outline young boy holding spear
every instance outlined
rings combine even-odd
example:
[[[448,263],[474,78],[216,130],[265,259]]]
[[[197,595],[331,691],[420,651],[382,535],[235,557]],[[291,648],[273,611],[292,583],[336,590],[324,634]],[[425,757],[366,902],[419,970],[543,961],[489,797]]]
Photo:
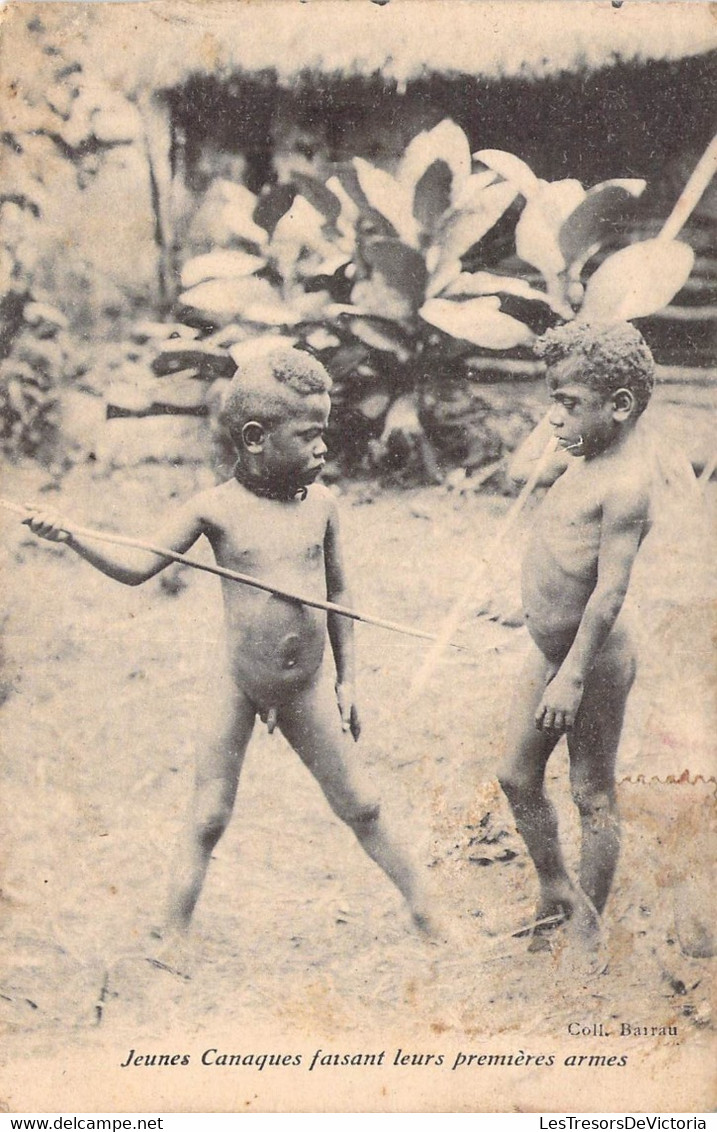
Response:
[[[540,901],[535,920],[556,923],[570,920],[579,938],[591,949],[599,942],[599,916],[606,904],[618,858],[620,837],[616,798],[615,764],[627,697],[635,676],[635,658],[628,625],[621,613],[636,555],[651,525],[654,463],[636,425],[650,398],[654,380],[654,359],[638,330],[628,323],[590,325],[575,321],[548,332],[536,345],[536,353],[545,360],[552,406],[549,419],[560,448],[570,456],[569,466],[551,487],[537,513],[523,566],[522,587],[525,621],[533,641],[516,690],[509,723],[508,752],[498,776],[539,876]],[[572,793],[580,816],[582,830],[579,885],[570,880],[562,855],[555,812],[545,792],[545,769],[549,758],[562,734],[567,735]]]
[[[171,558],[116,536],[112,551],[101,549],[77,527],[67,531],[57,518],[34,509],[24,520],[36,535],[64,543],[106,575],[127,585],[141,584],[189,549],[203,534],[210,542],[221,574],[226,628],[225,674],[221,681],[223,701],[214,737],[197,756],[193,798],[169,898],[168,935],[184,932],[189,926],[213,849],[229,822],[245,753],[258,715],[272,732],[277,725],[317,780],[334,812],[352,829],[364,849],[401,891],[419,928],[429,933],[433,925],[413,867],[385,830],[377,800],[358,784],[352,765],[349,734],[357,741],[360,727],[355,698],[355,662],[351,620],[330,610],[349,604],[335,501],[329,491],[314,482],[324,465],[331,381],[322,364],[303,351],[281,346],[244,352],[224,405],[224,422],[239,454],[233,479],[196,496],[177,511],[157,537],[173,554]],[[324,654],[327,629],[333,655],[336,681]]]

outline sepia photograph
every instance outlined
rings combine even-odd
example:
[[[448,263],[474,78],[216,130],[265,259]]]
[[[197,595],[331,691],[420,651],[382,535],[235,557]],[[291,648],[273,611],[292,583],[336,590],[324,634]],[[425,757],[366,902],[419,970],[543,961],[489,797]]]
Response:
[[[0,752],[0,1110],[5,1112],[702,1113],[715,1109],[713,1004],[717,638],[717,251],[716,6],[687,0],[235,0],[15,1],[0,8]]]

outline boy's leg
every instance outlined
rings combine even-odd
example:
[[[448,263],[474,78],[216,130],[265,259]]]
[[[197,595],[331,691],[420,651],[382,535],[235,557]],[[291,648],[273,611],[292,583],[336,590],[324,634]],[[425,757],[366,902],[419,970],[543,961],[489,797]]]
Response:
[[[616,630],[604,647],[587,681],[573,730],[568,736],[572,793],[580,814],[582,828],[580,870],[580,884],[600,914],[606,904],[618,859],[620,846],[620,832],[616,798],[615,765],[627,698],[634,679],[635,661],[628,636],[624,631]]]
[[[252,732],[256,713],[256,707],[240,689],[234,687],[223,709],[223,716],[215,740],[197,755],[194,787],[188,816],[173,873],[169,896],[168,923],[170,930],[186,931],[199,896],[212,852],[230,819],[244,755]]]
[[[335,695],[328,679],[320,680],[280,709],[278,723],[285,737],[317,780],[335,814],[349,825],[366,852],[383,870],[404,896],[419,927],[428,931],[432,926],[416,870],[406,853],[396,845],[388,835],[381,818],[379,803],[359,787],[349,769],[351,738],[343,732]]]
[[[535,715],[547,682],[554,669],[533,642],[514,694],[508,728],[507,753],[498,772],[499,782],[510,803],[518,830],[536,867],[541,893],[535,920],[542,920],[554,916],[570,916],[576,903],[575,889],[567,873],[559,842],[557,816],[544,787],[546,764],[559,738],[557,734],[537,730],[535,723]]]

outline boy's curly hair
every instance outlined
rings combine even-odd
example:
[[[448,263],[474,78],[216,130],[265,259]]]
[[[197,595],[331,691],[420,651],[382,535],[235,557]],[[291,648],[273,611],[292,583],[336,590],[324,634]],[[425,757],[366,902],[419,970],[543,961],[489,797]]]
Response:
[[[600,324],[573,321],[549,330],[533,344],[533,353],[550,367],[560,366],[561,376],[568,377],[574,374],[575,378],[607,397],[619,388],[629,389],[635,397],[637,415],[641,414],[648,404],[654,387],[655,365],[652,354],[641,333],[631,323]]]
[[[220,418],[236,447],[240,447],[242,427],[249,421],[255,420],[268,427],[278,423],[296,410],[298,398],[317,393],[328,393],[333,382],[321,362],[306,352],[296,348],[289,341],[288,345],[264,343],[260,340],[237,349],[234,355],[237,367],[224,400]]]

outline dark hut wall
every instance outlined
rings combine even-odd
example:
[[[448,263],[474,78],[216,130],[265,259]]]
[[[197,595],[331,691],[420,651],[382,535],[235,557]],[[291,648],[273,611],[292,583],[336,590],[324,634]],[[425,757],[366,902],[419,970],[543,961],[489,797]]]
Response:
[[[612,176],[644,176],[650,186],[646,204],[657,215],[671,206],[693,163],[712,137],[717,52],[685,59],[642,64],[617,62],[605,69],[577,71],[539,80],[508,77],[493,81],[471,76],[431,75],[408,84],[403,92],[377,75],[373,78],[304,75],[289,89],[280,87],[272,72],[237,76],[224,82],[212,77],[197,77],[168,93],[175,130],[184,148],[187,187],[200,194],[212,177],[240,171],[244,182],[255,191],[282,173],[287,164],[323,166],[358,155],[389,167],[412,136],[448,116],[461,124],[475,148],[504,148],[519,154],[542,177],[552,180],[571,175],[588,185]]]

